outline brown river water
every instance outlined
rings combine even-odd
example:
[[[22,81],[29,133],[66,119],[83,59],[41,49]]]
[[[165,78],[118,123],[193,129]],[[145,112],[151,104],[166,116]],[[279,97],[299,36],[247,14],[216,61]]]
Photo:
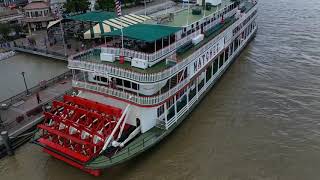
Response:
[[[67,71],[66,62],[54,60],[28,54],[22,53],[17,53],[16,55],[8,59],[0,61],[0,102],[22,92],[26,90],[21,72],[25,72],[26,81],[28,88],[34,87],[34,86],[38,85],[41,80],[48,80]]]
[[[16,151],[16,156],[0,159],[0,180],[21,180],[25,179],[42,180],[52,180],[127,179],[131,180],[148,179],[158,180],[169,179],[189,179],[268,180],[276,180],[280,179],[293,180],[320,180],[320,41],[320,0],[260,0],[258,21],[259,29],[256,37],[197,108],[191,114],[174,132],[163,141],[147,152],[128,162],[118,166],[104,170],[102,177],[93,177],[67,165],[41,152],[40,148],[28,143]]]

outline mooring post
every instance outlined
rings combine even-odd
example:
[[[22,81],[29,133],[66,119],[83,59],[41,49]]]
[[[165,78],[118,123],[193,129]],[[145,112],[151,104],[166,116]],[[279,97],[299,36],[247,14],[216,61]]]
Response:
[[[4,144],[8,155],[11,156],[14,154],[11,147],[10,142],[9,135],[8,137],[8,132],[6,131],[2,131],[1,134],[2,140]]]

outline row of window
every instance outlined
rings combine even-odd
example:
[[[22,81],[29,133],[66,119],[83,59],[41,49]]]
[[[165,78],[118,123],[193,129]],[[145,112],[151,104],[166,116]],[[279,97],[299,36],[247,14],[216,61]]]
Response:
[[[254,16],[257,12],[257,10],[255,10],[248,18],[243,21],[243,23],[242,23],[236,27],[233,31],[233,35],[234,35],[242,29],[242,27],[244,27]]]
[[[226,7],[225,7],[223,12],[218,14],[213,14],[211,18],[206,18],[208,19],[204,22],[200,24],[200,21],[198,21],[195,23],[191,24],[191,30],[188,30],[188,33],[187,30],[186,26],[183,30],[182,34],[182,38],[200,29],[200,26],[203,27],[209,24],[214,22],[215,20],[220,18],[227,13],[236,8],[236,4],[234,3],[230,5]]]
[[[135,90],[139,90],[139,84],[131,82],[132,81],[129,81],[117,78],[113,78],[109,79],[105,77],[101,76],[94,76],[94,80],[102,83],[107,85],[111,85],[112,87],[116,86],[119,87],[123,87],[129,89]]]
[[[29,17],[38,17],[47,16],[49,14],[49,10],[42,10],[40,11],[34,11],[26,12],[28,18]]]
[[[206,68],[205,75],[206,78],[201,80],[196,86],[196,79],[195,79],[191,82],[190,83],[189,88],[190,90],[188,96],[189,96],[189,100],[193,99],[197,92],[197,88],[199,92],[202,88],[203,88],[205,83],[206,83],[212,78],[228,59],[239,46],[240,42],[239,38],[236,38],[230,45],[230,46],[226,48],[224,52],[220,54],[220,56],[215,59],[212,64],[211,64]],[[187,102],[185,94],[186,94],[187,90],[186,88],[176,94],[177,104],[177,112],[178,112],[185,106]],[[174,111],[175,109],[174,102],[175,104],[174,97],[172,97],[165,103],[167,103],[168,115],[167,119],[169,119],[173,117],[175,112]],[[245,30],[244,33],[246,34],[245,39],[250,34],[256,25],[254,22],[248,26]],[[159,117],[164,114],[165,108],[164,110],[164,105],[161,105],[157,110],[157,116]],[[198,86],[198,88],[195,87]]]

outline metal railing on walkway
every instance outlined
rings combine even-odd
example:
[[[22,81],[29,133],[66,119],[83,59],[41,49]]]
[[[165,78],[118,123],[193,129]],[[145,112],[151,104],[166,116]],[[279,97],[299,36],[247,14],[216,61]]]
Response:
[[[30,111],[37,109],[41,110],[35,115],[33,115],[29,117],[26,117],[29,115],[25,114],[21,114],[19,115],[15,118],[8,120],[7,121],[0,124],[0,130],[5,130],[9,132],[11,134],[12,132],[10,131],[14,131],[14,134],[18,134],[28,127],[24,127],[27,126],[30,124],[37,124],[37,122],[41,121],[42,117],[43,117],[42,114],[45,109],[46,106],[51,105],[52,101],[57,100],[62,100],[62,99],[65,94],[72,95],[75,90],[71,89],[67,89],[65,92],[65,93],[58,95],[44,102],[43,102],[38,106],[31,110]],[[22,121],[19,121],[18,117],[22,117],[24,118],[20,120]]]
[[[42,87],[47,87],[52,85],[64,79],[66,79],[72,77],[72,75],[71,71],[68,71],[55,77],[46,81],[43,83],[37,85],[29,89],[28,90],[30,94],[33,94],[41,90]],[[27,95],[27,91],[26,90],[18,94],[7,99],[1,101],[0,104],[0,105],[5,104],[9,106],[19,101],[23,100]]]
[[[31,51],[35,53],[33,54],[48,54],[46,55],[54,57],[55,56],[60,58],[58,59],[63,59],[67,60],[67,56],[62,53],[58,53],[58,52],[46,49],[44,49],[36,47],[20,45],[18,45],[17,44],[13,46],[14,51],[15,50],[22,51],[26,50],[27,51]]]

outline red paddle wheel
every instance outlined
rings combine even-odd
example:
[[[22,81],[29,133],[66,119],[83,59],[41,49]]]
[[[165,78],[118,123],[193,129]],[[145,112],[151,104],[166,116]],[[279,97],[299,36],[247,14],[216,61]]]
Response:
[[[37,127],[41,129],[42,136],[36,141],[44,147],[44,151],[51,155],[91,174],[98,176],[100,174],[99,170],[85,169],[84,164],[99,154],[103,147],[106,139],[109,137],[121,116],[123,110],[117,108],[78,97],[68,96],[64,96],[64,102],[54,101],[52,111],[50,112],[45,112],[45,121]]]

